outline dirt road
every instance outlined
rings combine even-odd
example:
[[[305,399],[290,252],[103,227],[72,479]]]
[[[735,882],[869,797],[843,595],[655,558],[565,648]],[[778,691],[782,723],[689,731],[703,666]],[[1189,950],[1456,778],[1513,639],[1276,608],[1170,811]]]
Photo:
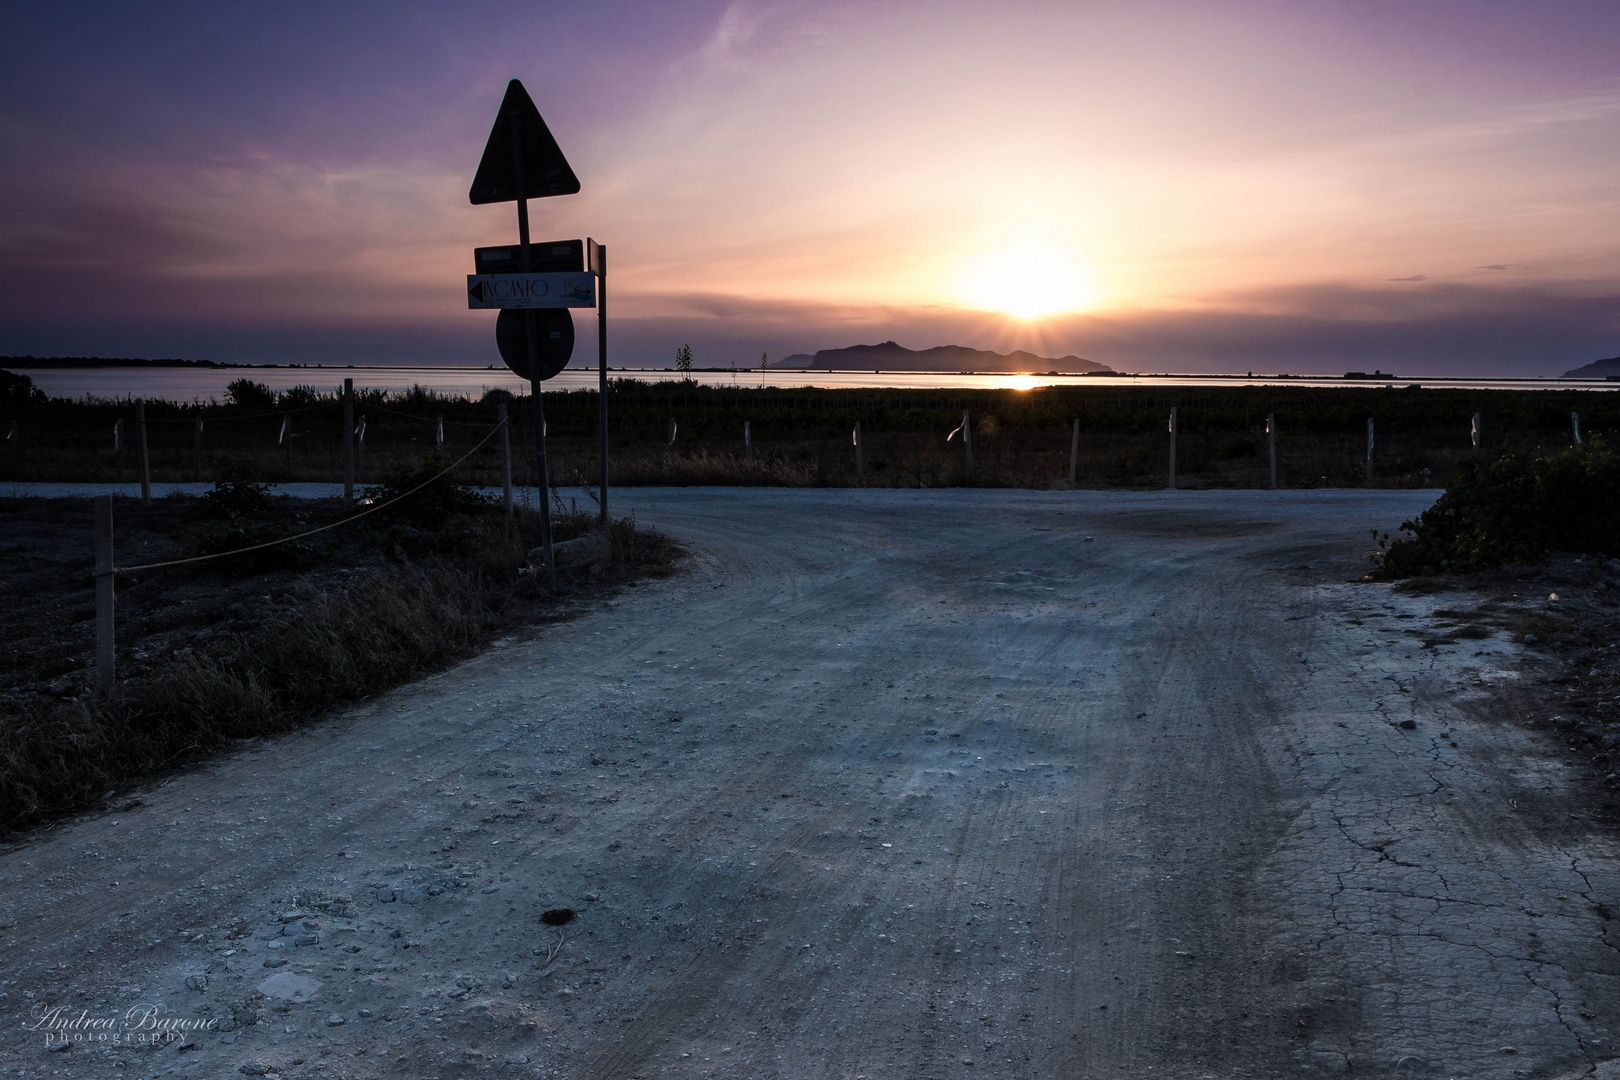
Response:
[[[142,805],[65,824],[0,856],[2,1065],[29,1076],[538,1077],[1549,1077],[1610,1075],[1620,971],[1607,905],[1620,905],[1615,845],[1585,824],[1562,764],[1492,707],[1519,680],[1517,648],[1503,639],[1424,647],[1420,631],[1439,602],[1353,581],[1367,528],[1389,529],[1425,505],[1419,492],[1042,493],[688,489],[619,492],[617,506],[684,539],[696,554],[691,571],[318,726],[138,794]],[[83,1028],[69,1050],[46,1050],[46,1030],[74,1017],[123,1019],[142,1002],[211,1028],[149,1046]],[[579,913],[556,930],[537,918],[554,907]]]

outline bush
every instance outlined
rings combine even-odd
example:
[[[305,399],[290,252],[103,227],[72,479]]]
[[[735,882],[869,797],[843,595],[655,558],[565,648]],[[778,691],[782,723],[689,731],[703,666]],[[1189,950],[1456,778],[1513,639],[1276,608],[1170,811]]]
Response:
[[[1537,562],[1554,550],[1605,556],[1620,555],[1620,459],[1599,439],[1551,456],[1509,448],[1488,460],[1468,459],[1458,464],[1454,480],[1437,502],[1414,521],[1403,522],[1400,530],[1410,536],[1390,542],[1387,536],[1379,540],[1384,570],[1397,577],[1444,572],[1465,572],[1516,562]]]
[[[282,392],[278,399],[282,408],[300,409],[321,404],[327,397],[310,385],[298,384]]]
[[[238,466],[226,470],[224,478],[215,481],[212,490],[198,497],[191,512],[194,517],[205,519],[224,520],[237,516],[260,513],[271,507],[272,485],[260,481],[258,473],[249,466]]]
[[[276,395],[265,385],[246,378],[240,378],[231,381],[226,387],[225,394],[228,403],[239,408],[265,410],[273,409],[276,405]]]
[[[448,464],[438,451],[429,452],[421,467],[414,469],[395,464],[386,483],[364,489],[364,497],[374,503],[389,502],[423,485],[422,489],[380,515],[393,522],[437,528],[455,514],[470,514],[493,505],[496,500],[454,480],[450,474],[437,476]]]

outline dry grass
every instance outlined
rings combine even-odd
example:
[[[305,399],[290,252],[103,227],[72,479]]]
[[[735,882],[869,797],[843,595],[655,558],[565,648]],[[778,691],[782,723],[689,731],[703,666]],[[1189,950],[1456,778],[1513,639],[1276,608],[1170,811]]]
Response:
[[[565,576],[550,584],[526,568],[526,553],[538,537],[535,515],[522,515],[514,526],[494,512],[451,520],[434,533],[408,529],[394,541],[395,561],[335,579],[294,578],[276,602],[250,618],[219,623],[219,631],[142,668],[114,691],[62,700],[41,694],[13,698],[0,729],[0,829],[14,829],[99,802],[121,786],[207,757],[239,740],[277,734],[314,719],[336,706],[381,691],[475,653],[497,635],[525,623],[558,617],[560,604],[597,594],[638,576],[668,572],[679,552],[668,538],[623,520],[608,524],[612,561],[596,573]],[[581,535],[595,524],[585,513],[573,512],[555,518],[557,539]]]

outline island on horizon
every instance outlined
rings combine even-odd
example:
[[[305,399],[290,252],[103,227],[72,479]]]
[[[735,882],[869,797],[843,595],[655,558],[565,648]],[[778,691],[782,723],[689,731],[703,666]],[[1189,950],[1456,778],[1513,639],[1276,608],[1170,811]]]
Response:
[[[767,364],[770,369],[829,370],[944,371],[967,373],[1087,373],[1116,374],[1108,366],[1073,355],[1048,359],[1020,349],[1007,354],[955,345],[945,345],[923,350],[908,349],[891,340],[873,345],[857,345],[845,348],[821,350],[813,354],[795,354]]]

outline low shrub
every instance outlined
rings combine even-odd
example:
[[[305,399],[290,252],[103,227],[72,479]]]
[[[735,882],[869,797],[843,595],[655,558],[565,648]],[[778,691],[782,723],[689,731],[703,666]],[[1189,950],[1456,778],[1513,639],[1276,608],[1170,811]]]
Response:
[[[434,528],[441,527],[452,515],[474,513],[493,504],[495,499],[457,481],[448,473],[443,473],[448,463],[438,451],[428,454],[420,466],[413,468],[395,463],[386,482],[364,489],[363,496],[372,503],[388,502],[419,488],[423,488],[396,506],[380,512],[380,516],[391,522]]]
[[[198,497],[192,507],[191,516],[206,520],[227,520],[234,515],[248,515],[260,513],[270,508],[273,495],[272,485],[261,481],[260,475],[250,467],[240,466],[227,470],[223,478],[215,481],[212,490]]]
[[[1620,459],[1599,439],[1552,455],[1521,449],[1506,449],[1487,459],[1468,459],[1459,463],[1452,484],[1429,510],[1400,527],[1407,536],[1391,541],[1387,535],[1378,538],[1383,569],[1393,577],[1478,570],[1515,562],[1539,562],[1554,550],[1605,556],[1620,555]]]

